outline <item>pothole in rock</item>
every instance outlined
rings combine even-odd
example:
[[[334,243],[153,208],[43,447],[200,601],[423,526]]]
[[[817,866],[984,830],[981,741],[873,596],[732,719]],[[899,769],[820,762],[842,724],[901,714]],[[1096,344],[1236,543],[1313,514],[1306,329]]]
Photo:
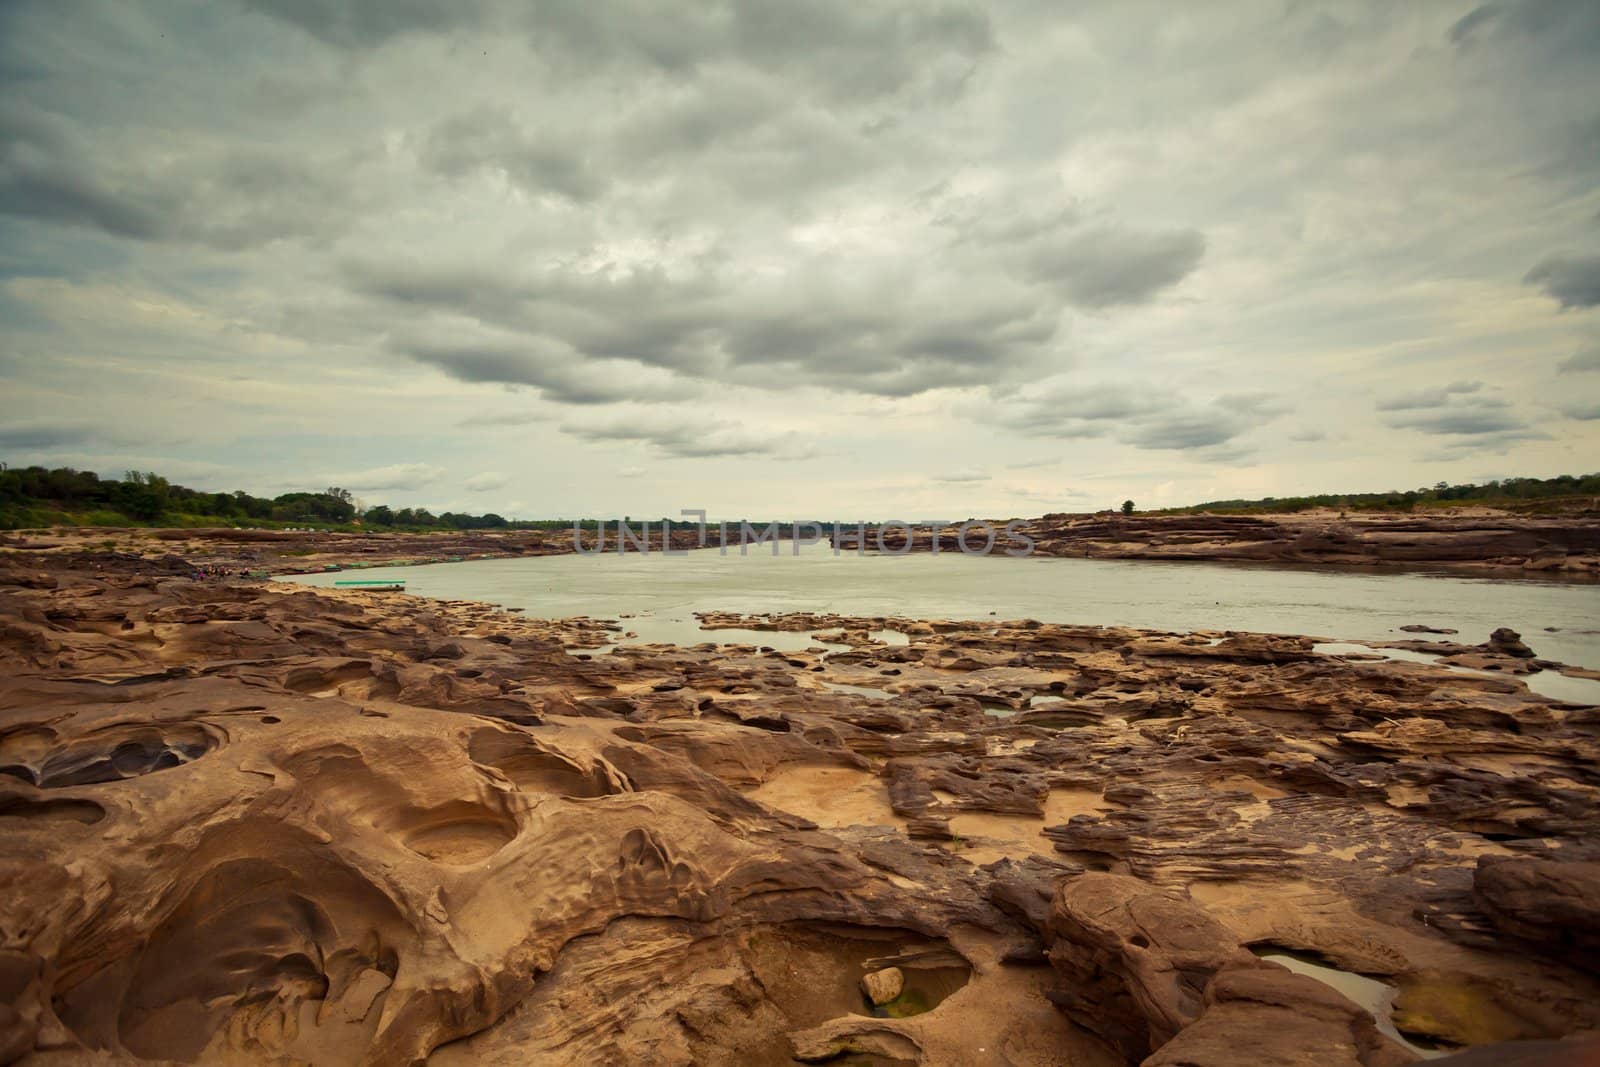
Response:
[[[40,800],[12,795],[0,796],[0,818],[13,818],[36,822],[57,822],[66,821],[89,825],[100,822],[105,817],[105,810],[94,801],[73,799],[48,799]]]
[[[18,751],[0,766],[0,773],[23,779],[40,788],[55,788],[113,782],[173,768],[193,761],[218,748],[223,740],[219,731],[200,723],[176,723],[168,724],[132,724],[107,727],[70,742],[42,750]]]
[[[510,816],[471,802],[455,802],[431,810],[406,822],[401,832],[402,843],[412,851],[432,861],[449,865],[471,865],[487,860],[517,836],[517,822]]]
[[[54,1000],[58,1016],[90,1049],[109,1050],[118,1042],[136,1057],[163,1061],[232,1062],[241,1056],[235,1040],[252,1044],[253,1057],[278,1062],[357,1062],[369,1044],[400,959],[392,946],[409,932],[405,921],[382,891],[310,844],[293,852],[294,865],[256,858],[235,858],[209,868],[171,905],[167,916],[130,955],[108,962],[100,970],[76,977]]]
[[[1102,717],[1092,712],[1077,710],[1048,710],[1044,711],[1024,711],[1016,721],[1021,724],[1055,730],[1076,729],[1096,725],[1102,721]]]
[[[808,1028],[845,1015],[903,1019],[931,1011],[970,980],[971,966],[945,942],[902,930],[826,924],[786,924],[757,928],[744,939],[743,956],[773,1002],[796,1028]],[[865,976],[889,968],[898,968],[904,982],[897,997],[875,1006],[861,988]]]
[[[468,744],[469,756],[473,762],[498,770],[525,792],[554,794],[571,800],[607,796],[627,791],[623,785],[612,780],[600,762],[586,768],[575,760],[545,747],[528,735],[490,728],[473,732]]]
[[[783,768],[746,795],[766,806],[800,816],[825,827],[872,825],[906,828],[905,820],[893,811],[884,781],[871,771],[850,767],[800,765]]]

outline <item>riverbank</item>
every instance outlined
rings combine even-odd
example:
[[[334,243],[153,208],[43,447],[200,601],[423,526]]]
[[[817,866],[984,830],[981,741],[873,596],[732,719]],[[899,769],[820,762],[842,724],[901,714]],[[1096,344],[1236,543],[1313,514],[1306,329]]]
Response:
[[[1032,553],[1042,556],[1133,560],[1239,562],[1381,569],[1449,568],[1472,573],[1542,575],[1567,578],[1600,578],[1600,516],[1585,514],[1556,517],[1526,517],[1479,507],[1414,514],[1317,510],[1288,515],[1052,515],[1020,522],[1017,529],[1033,541]],[[475,531],[414,533],[215,529],[118,529],[94,527],[0,534],[0,553],[98,553],[108,558],[153,558],[172,553],[200,567],[231,567],[269,576],[330,570],[574,553],[573,531]],[[865,528],[865,547],[890,551],[963,551],[962,531],[954,526],[913,529],[909,541],[902,527]],[[675,525],[671,542],[674,550],[703,547],[699,530]],[[967,551],[984,551],[986,532],[974,527],[964,541]],[[997,535],[989,551],[1000,555],[1019,543]],[[659,525],[651,525],[648,544],[658,552],[662,545]],[[714,523],[706,531],[705,543],[720,545],[721,530]],[[607,525],[607,548],[615,551],[616,526]],[[728,531],[730,544],[739,543],[737,526]],[[594,533],[585,531],[582,544],[592,548]],[[846,526],[843,534],[855,539],[855,527]]]
[[[807,647],[643,645],[595,655],[605,623],[529,618],[475,603],[174,576],[193,562],[105,565],[68,552],[0,560],[0,812],[4,998],[0,1046],[46,1064],[101,1049],[122,1057],[345,1062],[775,1063],[850,1050],[913,1063],[987,1062],[999,1047],[1013,1064],[1249,1063],[1240,1050],[1330,1049],[1326,1063],[1399,1064],[1412,1058],[1362,1008],[1250,951],[1289,950],[1381,981],[1393,991],[1393,1023],[1412,1040],[1449,1046],[1568,1035],[1600,1026],[1597,900],[1600,721],[1595,708],[1542,698],[1517,680],[1528,659],[1508,637],[1459,647],[1475,672],[1317,649],[1308,637],[897,617],[718,615],[707,626],[817,636]],[[874,1013],[856,985],[892,967],[909,991]]]

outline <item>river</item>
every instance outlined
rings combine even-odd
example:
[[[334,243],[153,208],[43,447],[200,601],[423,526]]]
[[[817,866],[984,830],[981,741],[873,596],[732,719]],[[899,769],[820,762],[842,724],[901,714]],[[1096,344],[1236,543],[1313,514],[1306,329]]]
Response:
[[[749,613],[805,612],[957,619],[1024,619],[1176,630],[1240,630],[1312,635],[1346,641],[1394,640],[1413,636],[1397,629],[1406,623],[1456,629],[1463,643],[1480,643],[1498,626],[1518,630],[1539,656],[1589,667],[1600,666],[1600,584],[1465,576],[1458,573],[1396,572],[1258,565],[964,556],[958,553],[835,556],[826,544],[807,547],[796,557],[786,543],[775,558],[767,547],[746,555],[709,549],[674,555],[552,556],[487,560],[294,576],[293,580],[324,587],[345,579],[403,578],[413,595],[489,602],[551,619],[579,615],[620,619],[638,640],[691,644],[706,641],[811,642],[803,635],[700,630],[693,612],[715,610]]]

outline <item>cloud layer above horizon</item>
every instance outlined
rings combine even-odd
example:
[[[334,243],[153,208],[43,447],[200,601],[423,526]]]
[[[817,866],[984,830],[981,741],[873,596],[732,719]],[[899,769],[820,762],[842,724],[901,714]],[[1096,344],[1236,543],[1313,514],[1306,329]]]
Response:
[[[1586,0],[1208,4],[1009,1],[983,7],[926,0],[579,0],[92,2],[17,0],[0,9],[0,461],[158,471],[198,488],[279,491],[339,483],[376,502],[545,517],[629,513],[964,517],[1388,487],[1592,470],[1600,434],[1600,7]]]

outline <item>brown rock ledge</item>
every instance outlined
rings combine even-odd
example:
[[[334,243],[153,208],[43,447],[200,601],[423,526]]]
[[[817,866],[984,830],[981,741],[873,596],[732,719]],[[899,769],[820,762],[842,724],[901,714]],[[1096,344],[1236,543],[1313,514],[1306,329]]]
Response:
[[[842,632],[850,650],[832,653],[648,646],[588,657],[602,622],[538,621],[469,604],[169,577],[185,566],[125,574],[61,553],[0,562],[0,1062],[616,1063],[765,1064],[853,1053],[883,1064],[1401,1063],[1361,1008],[1246,951],[1275,946],[1392,983],[1412,998],[1408,1011],[1440,1041],[1556,1040],[1600,1026],[1600,980],[1586,968],[1600,779],[1594,710],[1553,703],[1510,678],[1318,655],[1302,637],[1197,635],[1033,623],[795,618],[771,625]],[[858,988],[863,975],[891,966],[906,976],[896,1011],[875,1015]],[[1444,993],[1472,997],[1471,1032],[1440,1012]],[[870,635],[888,627],[910,641],[887,646]]]

